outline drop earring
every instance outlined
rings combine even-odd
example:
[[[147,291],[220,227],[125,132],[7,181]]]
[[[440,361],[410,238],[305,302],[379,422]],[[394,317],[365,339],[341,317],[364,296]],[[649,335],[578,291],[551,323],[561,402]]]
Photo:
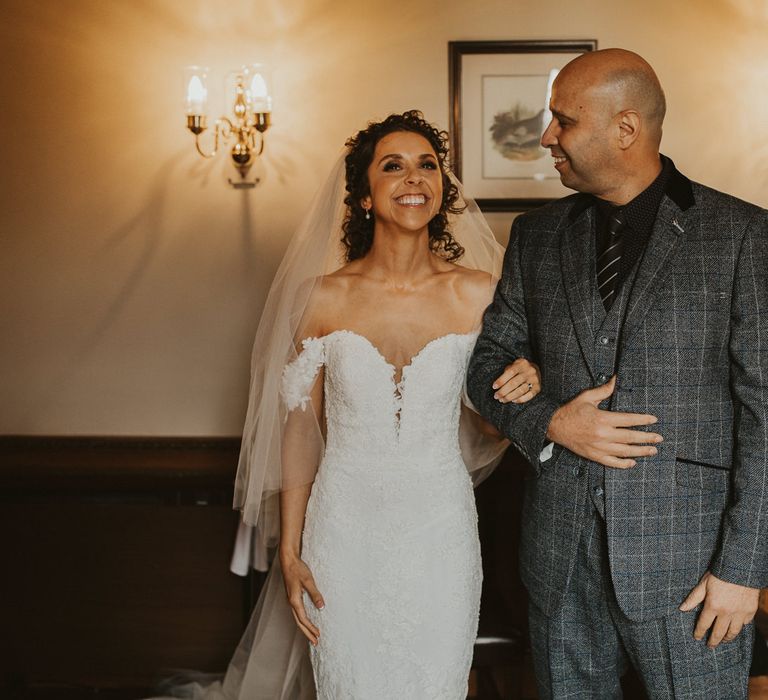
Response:
[[[366,209],[365,218],[366,220],[370,220],[371,218],[370,209]]]

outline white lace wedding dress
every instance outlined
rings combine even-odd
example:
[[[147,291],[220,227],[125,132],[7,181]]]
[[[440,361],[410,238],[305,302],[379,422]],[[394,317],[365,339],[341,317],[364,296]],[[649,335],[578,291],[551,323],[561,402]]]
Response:
[[[368,339],[351,331],[338,331],[304,341],[300,356],[283,370],[283,396],[289,410],[307,410],[309,389],[323,366],[327,443],[307,507],[302,556],[310,568],[327,605],[318,612],[307,597],[306,610],[321,632],[318,646],[310,650],[318,698],[322,700],[464,700],[477,627],[482,577],[476,513],[471,481],[459,450],[459,420],[465,372],[477,334],[448,334],[429,342],[399,373]]]

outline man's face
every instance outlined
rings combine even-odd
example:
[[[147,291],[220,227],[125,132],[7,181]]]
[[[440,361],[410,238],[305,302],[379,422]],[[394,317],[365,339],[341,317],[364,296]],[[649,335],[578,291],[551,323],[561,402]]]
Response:
[[[592,85],[576,72],[565,70],[554,82],[549,106],[553,117],[542,136],[541,143],[543,147],[550,149],[562,183],[569,188],[599,196],[616,186],[612,176],[617,150],[611,127],[613,119],[613,100],[596,86]]]

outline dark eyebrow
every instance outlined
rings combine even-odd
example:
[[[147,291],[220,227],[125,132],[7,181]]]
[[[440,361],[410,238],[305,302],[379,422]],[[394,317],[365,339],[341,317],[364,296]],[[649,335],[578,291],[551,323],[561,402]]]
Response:
[[[379,160],[379,164],[385,160],[388,159],[403,160],[403,155],[394,153],[385,155]],[[429,153],[424,153],[419,156],[419,160],[424,160],[429,159],[436,160],[435,154]]]
[[[559,121],[568,121],[574,123],[577,121],[573,118],[568,116],[556,110],[550,109],[550,111],[555,118]]]

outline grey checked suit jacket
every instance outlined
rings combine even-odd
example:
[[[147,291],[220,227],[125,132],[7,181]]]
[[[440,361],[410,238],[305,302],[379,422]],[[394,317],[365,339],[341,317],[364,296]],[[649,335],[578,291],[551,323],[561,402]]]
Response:
[[[620,607],[631,620],[649,620],[666,614],[679,604],[707,569],[722,579],[753,587],[768,586],[768,212],[689,180],[675,170],[667,186],[647,248],[607,317],[595,287],[594,207],[584,207],[584,195],[573,195],[516,218],[501,278],[468,369],[468,394],[481,413],[509,438],[534,468],[526,484],[521,543],[521,574],[534,603],[549,616],[559,608],[574,564],[577,544],[593,490],[603,489],[611,574]],[[603,408],[653,414],[660,420],[650,428],[666,438],[655,457],[640,459],[632,470],[605,469],[557,445],[549,461],[538,460],[553,411],[585,389],[604,382],[616,371],[619,387]],[[524,406],[495,402],[491,384],[507,364],[522,355],[541,365],[543,392]]]

